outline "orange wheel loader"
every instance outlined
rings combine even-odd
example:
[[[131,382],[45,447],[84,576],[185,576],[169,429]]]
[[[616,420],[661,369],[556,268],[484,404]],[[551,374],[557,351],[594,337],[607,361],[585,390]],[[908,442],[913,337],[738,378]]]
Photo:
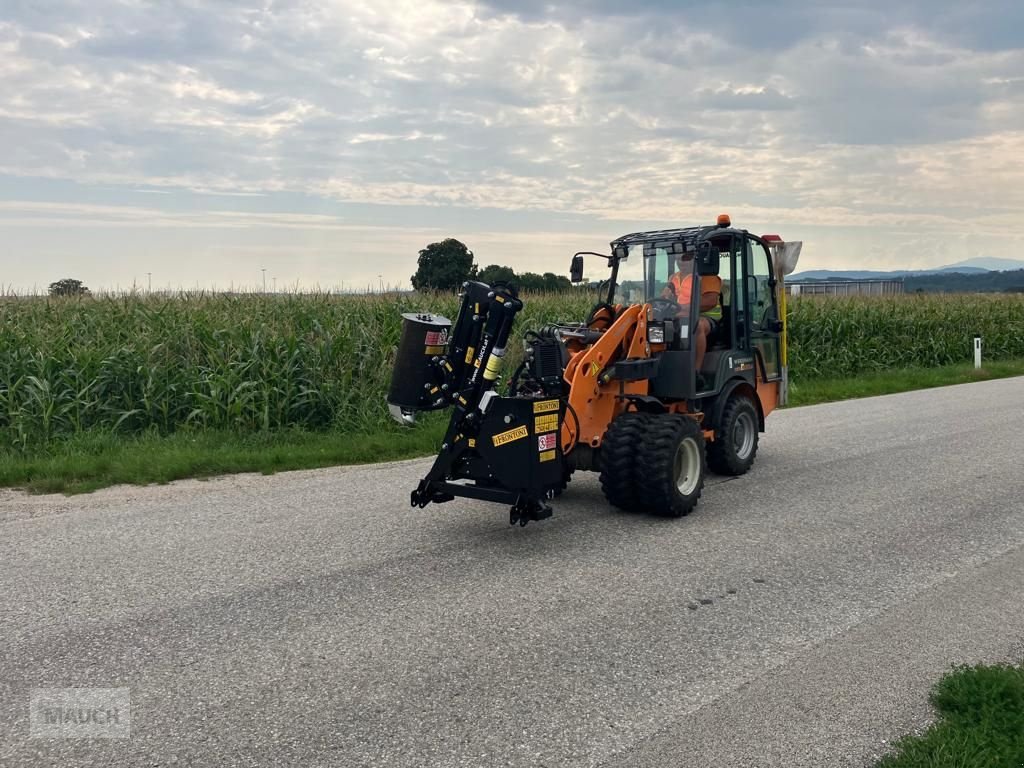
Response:
[[[406,313],[388,398],[391,413],[400,423],[413,424],[419,411],[453,408],[439,456],[411,496],[414,507],[465,497],[508,504],[512,525],[551,516],[550,500],[563,491],[574,471],[597,471],[608,502],[623,510],[680,518],[693,510],[701,495],[707,471],[740,476],[753,465],[766,417],[785,400],[787,376],[784,276],[794,269],[802,244],[734,228],[726,214],[715,225],[634,233],[612,240],[609,254],[577,253],[571,261],[572,281],[582,283],[586,255],[606,260],[610,272],[596,303],[584,322],[551,325],[525,333],[526,356],[501,393],[497,387],[515,316],[524,307],[513,286],[466,282],[456,322],[429,313]]]

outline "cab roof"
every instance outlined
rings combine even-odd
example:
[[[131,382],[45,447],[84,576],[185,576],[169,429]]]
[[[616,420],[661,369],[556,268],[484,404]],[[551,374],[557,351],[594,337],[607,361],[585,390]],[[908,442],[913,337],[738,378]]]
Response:
[[[701,226],[640,232],[624,235],[612,241],[611,246],[613,250],[618,246],[626,246],[682,242],[686,251],[695,250],[698,241],[710,235],[741,233],[730,227],[712,226]]]

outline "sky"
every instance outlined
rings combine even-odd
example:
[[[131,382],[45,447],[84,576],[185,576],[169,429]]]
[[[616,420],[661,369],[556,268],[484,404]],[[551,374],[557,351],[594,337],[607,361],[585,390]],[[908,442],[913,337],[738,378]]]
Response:
[[[454,236],[474,250],[477,263],[565,274],[575,250],[606,250],[609,240],[631,231],[708,223],[727,211],[737,227],[804,241],[800,269],[906,269],[931,267],[980,256],[1024,258],[1024,4],[1018,0],[866,2],[591,0],[578,3],[295,0],[238,3],[231,0],[3,0],[0,17],[0,288],[25,292],[69,276],[93,288],[257,288],[349,289],[408,286],[421,247]]]

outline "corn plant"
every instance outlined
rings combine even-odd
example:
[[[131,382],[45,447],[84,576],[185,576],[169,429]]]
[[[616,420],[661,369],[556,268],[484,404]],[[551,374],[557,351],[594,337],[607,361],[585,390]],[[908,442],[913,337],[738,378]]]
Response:
[[[331,295],[327,294],[245,295],[198,293],[169,295],[128,295],[57,299],[6,297],[0,303],[0,442],[23,450],[46,446],[69,435],[95,430],[124,434],[208,427],[248,432],[293,428],[369,433],[387,422],[385,398],[404,311],[428,310],[455,319],[459,299],[443,294]],[[803,298],[790,303],[791,369],[794,379],[850,375],[894,367],[939,365],[970,360],[972,336],[982,334],[987,358],[1024,357],[1024,297],[1008,295],[908,295],[872,298]],[[551,322],[584,319],[595,298],[590,292],[529,296],[515,327],[518,334]],[[521,345],[512,343],[506,365],[510,372],[521,357]]]

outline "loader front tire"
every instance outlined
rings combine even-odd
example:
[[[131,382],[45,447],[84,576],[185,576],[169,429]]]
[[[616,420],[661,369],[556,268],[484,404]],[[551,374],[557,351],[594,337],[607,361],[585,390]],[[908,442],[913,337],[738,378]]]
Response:
[[[720,423],[715,427],[715,439],[708,447],[708,466],[717,474],[736,476],[744,475],[752,467],[758,448],[759,428],[759,417],[756,407],[748,397],[741,395],[734,395],[728,401],[723,410]]]
[[[604,436],[601,446],[600,470],[600,481],[603,493],[610,504],[626,512],[642,511],[641,497],[636,486],[636,458],[651,418],[649,414],[629,412],[621,414],[613,420]]]
[[[636,462],[637,484],[642,490],[646,508],[655,514],[667,517],[683,517],[695,508],[702,493],[706,472],[705,447],[703,433],[697,422],[685,416],[674,414],[652,416]]]

